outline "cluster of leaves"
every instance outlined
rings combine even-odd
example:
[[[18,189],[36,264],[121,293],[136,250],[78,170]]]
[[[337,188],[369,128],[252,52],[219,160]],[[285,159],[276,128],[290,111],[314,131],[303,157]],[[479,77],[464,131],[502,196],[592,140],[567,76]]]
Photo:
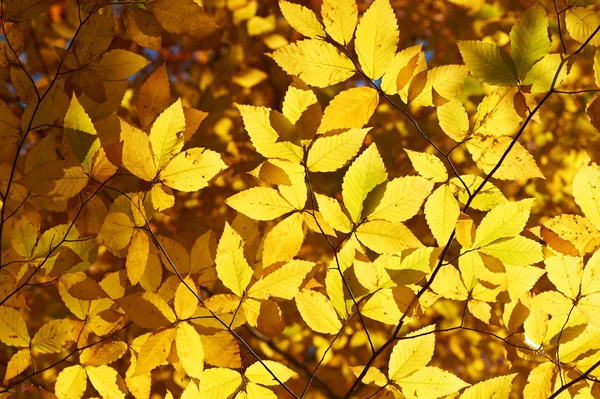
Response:
[[[594,161],[600,118],[600,49],[600,11],[592,0],[552,1],[515,9],[513,3],[453,0],[407,6],[395,1],[322,0],[322,4],[244,0],[51,1],[47,0],[2,0],[0,54],[0,202],[0,397],[81,398],[322,398],[591,398],[600,396],[600,214],[600,166]],[[459,40],[453,55],[444,55],[454,38],[430,27],[446,20],[445,30],[484,40]]]

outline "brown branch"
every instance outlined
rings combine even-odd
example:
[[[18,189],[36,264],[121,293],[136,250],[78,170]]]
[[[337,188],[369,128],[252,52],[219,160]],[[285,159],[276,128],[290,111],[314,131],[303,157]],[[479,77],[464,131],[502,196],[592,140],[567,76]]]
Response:
[[[563,67],[570,58],[580,53],[600,30],[599,25],[581,46],[572,54],[562,60],[558,67],[549,90],[527,117],[519,130],[495,166],[481,183],[470,196],[463,209],[463,213],[467,214],[474,199],[501,166],[511,150],[517,142],[534,116],[553,93],[557,82],[558,77]],[[439,260],[430,277],[410,303],[405,312],[402,316],[391,338],[387,340],[371,358],[367,363],[359,376],[346,394],[345,398],[349,398],[357,388],[361,381],[376,358],[384,352],[394,341],[402,326],[407,315],[426,291],[431,285],[444,263],[444,259],[447,253],[449,248],[453,242],[456,234],[456,227],[449,238],[440,256]]]

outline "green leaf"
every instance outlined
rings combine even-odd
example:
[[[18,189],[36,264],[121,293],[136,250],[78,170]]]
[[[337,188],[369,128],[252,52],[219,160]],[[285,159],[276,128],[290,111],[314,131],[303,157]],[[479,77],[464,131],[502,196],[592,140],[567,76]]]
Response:
[[[524,13],[513,27],[510,34],[511,40],[511,55],[515,65],[518,77],[522,79],[536,62],[550,52],[551,44],[548,34],[548,28],[549,24],[545,9],[540,3],[536,3]]]
[[[175,155],[182,149],[184,143],[185,117],[182,106],[181,99],[179,99],[159,115],[152,127],[149,137],[153,152],[155,161],[158,169],[162,169],[171,159]]]
[[[507,87],[508,86],[515,86],[518,82],[517,76],[513,65],[508,64],[508,61],[513,62],[507,55],[503,56],[501,49],[495,45],[491,43],[480,41],[459,41],[458,44],[462,57],[471,74],[483,82],[491,85]]]

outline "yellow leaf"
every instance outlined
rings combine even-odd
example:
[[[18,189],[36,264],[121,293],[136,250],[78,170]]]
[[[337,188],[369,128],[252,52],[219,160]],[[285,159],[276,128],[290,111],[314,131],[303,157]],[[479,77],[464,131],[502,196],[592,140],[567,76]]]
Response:
[[[6,367],[6,372],[4,378],[4,385],[7,386],[10,379],[11,379],[18,375],[27,369],[31,365],[32,357],[29,348],[18,350],[14,355],[12,355]]]
[[[75,340],[74,333],[74,321],[67,319],[59,319],[55,320],[52,320],[44,324],[37,332],[31,341],[32,350],[36,353],[57,353],[63,350],[67,345]]]
[[[507,202],[506,198],[498,188],[488,181],[483,186],[481,190],[472,202],[471,207],[478,210],[488,211],[500,204]],[[482,177],[474,175],[460,175],[460,181],[458,177],[452,178],[449,182],[458,198],[463,204],[467,202],[470,194],[465,190],[464,184],[468,187],[471,193],[482,184],[484,183],[484,179]]]
[[[147,134],[124,121],[120,118],[121,134],[121,139],[123,142],[123,164],[133,174],[143,180],[148,181],[152,181],[155,177],[157,173],[157,167],[151,150],[149,138]]]
[[[303,81],[310,85],[318,87],[325,87],[345,81],[354,75],[356,71],[354,65],[350,59],[340,52],[332,45],[323,41],[309,39],[295,42],[280,48],[270,55],[281,68],[287,73],[298,77]]]
[[[256,384],[251,382],[247,382],[246,387],[247,399],[278,399],[275,393],[269,389]],[[236,399],[240,399],[237,396]]]
[[[128,350],[128,344],[122,341],[111,341],[101,344],[97,344],[82,351],[80,355],[80,363],[86,366],[92,366],[107,365],[121,358]]]
[[[175,312],[180,320],[183,320],[192,317],[196,311],[198,306],[198,294],[195,283],[190,277],[185,277],[185,285],[182,281],[178,286],[175,292],[174,305]]]
[[[177,331],[175,340],[178,356],[186,373],[193,378],[201,378],[204,364],[204,352],[201,340],[199,335],[195,328],[190,324],[186,322],[182,322],[177,325]]]
[[[158,22],[166,31],[178,34],[206,30],[211,30],[217,26],[203,8],[196,2],[192,0],[157,0],[149,4],[149,8]]]
[[[478,107],[476,118],[474,122],[473,131],[482,135],[505,136],[512,136],[520,126],[521,118],[515,109],[514,102],[514,98],[518,91],[517,87],[498,89],[483,99]]]
[[[375,0],[364,14],[360,21],[356,30],[355,46],[359,61],[363,71],[370,79],[377,80],[382,76],[395,55],[399,38],[399,32],[395,14],[388,0]]]
[[[460,207],[451,190],[448,185],[442,185],[436,189],[433,193],[427,200],[424,207],[425,218],[430,229],[439,246],[445,246],[451,234],[456,227],[457,222],[460,215]]]
[[[327,297],[315,291],[305,289],[295,296],[295,301],[302,318],[312,330],[320,333],[329,334],[335,334],[341,329],[342,325],[337,316],[332,304]]]
[[[543,260],[542,245],[537,242],[522,236],[517,236],[512,238],[489,244],[482,248],[481,248],[480,252],[493,256],[502,261],[505,265],[522,266],[530,265],[539,262]]]
[[[600,15],[593,9],[582,7],[572,7],[567,10],[565,20],[566,28],[572,38],[580,43],[584,43],[589,38],[596,27],[600,25]],[[600,43],[600,37],[596,36],[588,43],[594,46],[598,46]]]
[[[531,371],[528,377],[527,382],[523,391],[523,397],[529,399],[546,399],[552,394],[552,380],[555,374],[555,367],[553,363],[549,362],[545,362],[538,365]]]
[[[397,380],[410,374],[415,371],[425,367],[431,360],[434,352],[435,342],[435,334],[431,332],[435,329],[435,325],[431,325],[412,332],[401,338],[395,346],[390,356],[388,372],[388,376],[390,380]]]
[[[548,54],[541,59],[541,60],[534,64],[525,77],[523,84],[528,85],[532,85],[531,90],[532,93],[540,93],[549,91],[551,87],[559,67],[562,61],[560,54]],[[567,76],[567,67],[563,65],[556,81],[555,86],[558,86]]]
[[[461,279],[459,271],[453,265],[447,265],[440,269],[436,277],[431,285],[431,289],[445,298],[457,300],[463,300],[468,299],[469,293]]]
[[[78,166],[66,168],[62,169],[62,175],[55,182],[55,186],[49,194],[50,196],[57,195],[66,199],[72,198],[84,189],[88,183],[89,178],[84,169]]]
[[[132,285],[134,285],[138,283],[145,270],[148,259],[149,251],[149,240],[147,234],[141,230],[135,230],[133,233],[133,237],[126,258],[126,268],[128,277]]]
[[[312,38],[324,38],[326,35],[323,27],[312,10],[298,4],[291,3],[284,0],[280,0],[279,5],[281,12],[288,23],[297,31],[303,35]]]
[[[83,395],[87,386],[87,374],[85,369],[80,365],[74,365],[63,369],[57,376],[55,388],[55,394],[58,399],[80,399]]]
[[[98,62],[90,64],[90,69],[94,70],[98,75],[107,80],[123,80],[128,78],[147,66],[150,62],[142,56],[126,50],[120,49],[113,49],[103,54],[102,58]]]
[[[77,166],[65,168],[65,161],[61,160],[54,160],[45,163],[31,170],[17,182],[26,187],[33,192],[52,197],[61,197],[68,199],[78,194],[87,184],[89,179],[82,167]]]
[[[154,161],[160,171],[173,157],[181,151],[184,143],[185,117],[182,104],[180,98],[178,100],[162,112],[158,117],[152,126],[149,137],[154,157]]]
[[[200,397],[197,385],[195,381],[191,380],[190,380],[185,389],[180,397],[180,399],[196,399],[200,398]]]
[[[27,259],[31,259],[37,240],[38,230],[27,217],[21,217],[14,227],[11,233],[11,240],[13,248],[17,254]]]
[[[396,380],[397,384],[401,387],[404,393],[412,395],[416,394],[417,397],[421,398],[436,399],[442,396],[448,395],[457,391],[469,385],[469,384],[452,374],[436,367],[424,367],[410,375]]]
[[[444,182],[449,178],[444,163],[435,155],[426,153],[413,151],[405,149],[412,164],[414,169],[422,176],[435,182]]]
[[[164,251],[160,250],[159,253],[162,262],[169,272],[175,273],[174,266],[181,273],[186,274],[190,273],[190,257],[188,252],[182,244],[175,240],[165,236],[157,235],[158,241]]]
[[[176,335],[176,328],[168,328],[154,333],[147,339],[140,350],[136,365],[136,368],[133,376],[139,376],[147,374],[157,367],[163,364],[166,364],[168,356],[171,351],[171,347]]]
[[[168,325],[176,320],[175,315],[166,301],[158,295],[150,292],[132,294],[121,298],[117,301],[122,308],[132,321],[145,328],[156,329]]]
[[[327,223],[320,212],[316,211],[312,212],[308,212],[302,213],[304,221],[306,224],[307,228],[314,232],[319,233],[324,232],[327,236],[337,237],[335,230]]]
[[[169,106],[170,98],[169,78],[167,73],[166,64],[163,63],[160,67],[156,69],[144,83],[140,87],[138,99],[136,105],[142,128],[147,129],[160,112]],[[141,15],[138,13],[134,12],[129,15]],[[132,34],[130,28],[128,33]]]
[[[216,239],[213,231],[209,230],[198,237],[194,243],[190,252],[191,273],[198,273],[211,268],[214,264],[214,255],[216,251]]]
[[[299,288],[308,273],[311,271],[315,264],[311,262],[300,260],[291,260],[278,269],[259,280],[248,290],[248,295],[254,298],[261,299],[269,299],[271,296],[284,299],[293,299],[298,293]]]
[[[84,109],[79,102],[76,96],[73,94],[67,113],[64,118],[64,128],[76,130],[87,133],[91,135],[96,135],[97,133],[92,121]]]
[[[533,346],[541,347],[545,341],[548,328],[548,323],[549,319],[547,314],[541,309],[532,308],[529,314],[523,325],[525,334],[529,345],[533,344]]]
[[[400,285],[406,285],[416,283],[425,275],[430,273],[434,264],[437,259],[437,254],[432,247],[425,247],[423,248],[418,248],[408,255],[399,262],[400,258],[395,256],[380,256],[376,262],[380,260],[384,262],[384,266],[395,282]],[[397,271],[397,273],[392,272]]]
[[[444,65],[432,69],[428,72],[425,86],[420,93],[409,100],[412,106],[427,106],[438,105],[438,101],[441,100],[444,102],[455,97],[462,85],[468,73],[467,68],[463,65]]]
[[[344,233],[350,232],[352,228],[352,224],[349,219],[343,211],[338,201],[334,199],[321,194],[315,193],[315,197],[324,220],[335,229]]]
[[[157,185],[153,185],[150,191],[150,196],[152,203],[154,209],[160,212],[167,209],[174,207],[175,199],[172,190],[160,184],[155,184]]]
[[[23,347],[27,347],[31,341],[26,324],[20,312],[12,308],[5,306],[0,306],[0,341],[9,346]]]
[[[94,180],[101,183],[106,183],[117,171],[122,161],[122,144],[118,143],[113,143],[100,148],[95,154],[93,158],[89,173]]]
[[[279,334],[284,330],[285,326],[281,310],[275,301],[267,300],[263,300],[245,299],[242,305],[242,309],[245,317],[249,325],[256,328],[261,332],[265,334]]]
[[[492,309],[490,304],[479,300],[472,299],[467,302],[467,307],[470,313],[476,318],[488,324],[490,323]]]
[[[535,308],[542,309],[552,316],[564,316],[566,317],[573,307],[573,301],[557,291],[544,291],[534,297],[530,305]],[[561,329],[564,324],[563,322],[557,329]]]
[[[600,230],[600,167],[593,162],[589,164],[582,166],[577,172],[573,180],[573,185],[572,190],[575,201],[581,209],[586,217],[593,223],[596,228]]]
[[[512,388],[512,381],[517,374],[509,374],[511,375],[502,376],[488,379],[480,382],[466,389],[459,398],[461,399],[508,399]]]
[[[117,384],[117,376],[118,374],[116,370],[106,365],[102,365],[96,367],[88,366],[85,370],[92,385],[104,399],[125,399],[125,395],[119,388]]]
[[[396,287],[394,288],[380,289],[373,294],[361,307],[362,314],[367,317],[380,322],[390,325],[396,325],[403,313],[407,309],[408,303],[404,300],[412,301],[413,296],[408,288],[404,287]]]
[[[492,43],[480,41],[468,40],[470,41],[458,41],[459,50],[465,63],[472,75],[479,79],[482,82],[497,86],[514,86],[518,84],[518,79],[514,70],[514,65],[507,65],[507,61],[512,61],[501,49]]]
[[[484,246],[502,238],[509,238],[519,235],[528,220],[534,199],[526,199],[515,202],[508,202],[498,205],[487,214],[482,220],[476,232],[475,241],[472,247],[479,248]]]
[[[288,261],[298,254],[304,241],[303,218],[301,213],[295,212],[274,226],[273,229],[266,234],[263,247],[263,255],[262,260],[265,267],[280,261]]]
[[[288,141],[279,142],[279,135],[273,127],[271,123],[271,115],[272,111],[268,108],[236,104],[243,120],[245,129],[250,137],[251,142],[259,153],[268,158],[277,158],[286,159],[298,163],[303,159],[303,151],[301,147]]]
[[[596,251],[591,257],[588,261],[583,271],[581,283],[581,295],[584,296],[599,292],[600,292],[600,251]]]
[[[280,384],[279,382],[275,380],[271,372],[276,376],[279,381],[285,383],[291,378],[296,376],[296,373],[284,365],[274,361],[266,360],[263,361],[264,365],[259,362],[254,363],[246,369],[244,376],[254,383],[269,386],[276,386]]]
[[[583,259],[579,257],[564,256],[553,256],[545,260],[547,274],[551,282],[555,285],[557,289],[568,297],[574,300],[579,296],[583,270]]]
[[[226,222],[224,230],[218,245],[216,259],[216,268],[218,276],[225,286],[238,296],[241,297],[250,282],[253,272],[244,255],[244,241],[239,234]]]
[[[335,129],[354,128],[361,128],[366,125],[376,109],[379,101],[379,94],[375,89],[365,86],[361,86],[345,90],[336,95],[327,106],[324,111],[322,122],[316,133],[324,133]]]
[[[370,367],[365,375],[362,380],[362,382],[369,385],[373,384],[380,387],[387,385],[388,381],[386,377],[378,368],[374,367]],[[357,378],[363,370],[364,366],[356,366],[354,367],[350,367],[351,370]]]
[[[347,304],[345,300],[345,295],[346,291],[341,277],[337,269],[329,268],[327,271],[325,282],[327,295],[337,313],[342,319],[346,319],[348,317],[349,313],[347,309]],[[342,266],[341,270],[345,270]]]
[[[365,246],[374,251],[381,254],[390,254],[397,253],[405,249],[421,247],[423,245],[406,226],[400,223],[394,223],[382,220],[377,220],[364,223],[359,226],[356,231],[356,236]]]
[[[386,94],[393,95],[398,93],[401,97],[406,103],[407,98],[408,88],[414,76],[427,69],[427,65],[424,52],[422,50],[422,45],[418,44],[404,49],[396,54],[388,66],[381,83],[381,88]],[[400,72],[406,72],[411,75],[405,80],[405,84],[399,91],[397,85],[397,80]]]
[[[312,90],[308,89],[298,88],[293,86],[289,86],[284,99],[282,107],[282,113],[291,123],[296,124],[305,112],[313,105],[318,105],[318,99]]]
[[[242,377],[237,371],[224,368],[212,368],[204,371],[201,376],[200,379],[199,389],[200,397],[204,399],[220,399],[227,398],[235,392],[242,383]]]
[[[512,300],[516,300],[522,297],[533,288],[534,285],[545,272],[543,268],[528,266],[515,266],[505,265],[508,290],[508,292]]]
[[[250,67],[243,70],[237,73],[232,77],[232,81],[237,84],[244,88],[253,88],[267,79],[270,76],[262,70]]]
[[[370,129],[351,129],[343,133],[317,138],[314,143],[310,148],[307,160],[307,166],[310,172],[331,172],[337,170],[342,167],[355,156],[362,146],[364,138]]]
[[[600,341],[600,328],[595,324],[589,323],[582,332],[573,339],[567,342],[561,342],[560,349],[560,358],[567,362],[572,362],[580,356],[594,348],[597,348]]]
[[[369,220],[378,219],[387,220],[391,222],[401,222],[410,219],[417,213],[426,197],[430,194],[434,184],[433,182],[424,178],[416,176],[407,176],[394,179],[386,184],[385,191],[382,196],[378,196],[379,202],[374,201],[376,205],[374,209],[367,208],[368,216]]]
[[[327,32],[335,41],[344,46],[351,42],[358,19],[358,9],[355,0],[324,0],[321,9],[321,13],[324,25]]]
[[[150,396],[151,386],[151,377],[150,373],[145,374],[136,376],[134,375],[137,364],[137,357],[133,350],[131,349],[130,364],[126,372],[125,378],[125,382],[129,390],[136,399],[146,398]],[[169,398],[169,391],[167,391],[167,396],[166,394],[165,399]],[[172,394],[169,399],[173,399]]]
[[[303,166],[289,161],[276,159],[271,159],[270,163],[284,171],[290,181],[290,185],[282,184],[284,185],[278,185],[279,192],[286,201],[296,209],[303,209],[308,198],[308,189],[305,178],[306,176],[305,170]]]
[[[227,167],[218,153],[210,150],[205,150],[201,148],[191,148],[175,156],[160,173],[159,177],[164,184],[176,190],[188,192],[197,191],[207,186],[209,181],[221,171]]]
[[[277,191],[271,188],[261,187],[254,187],[229,197],[226,202],[229,206],[249,217],[258,220],[272,220],[296,209],[282,198]]]
[[[467,113],[464,107],[458,99],[454,98],[447,103],[437,108],[437,114],[440,126],[445,133],[456,142],[461,142],[468,136],[469,128],[469,121]]]
[[[358,157],[354,161],[345,174],[342,186],[342,194],[344,203],[350,214],[352,220],[355,222],[360,222],[363,208],[363,202],[372,190],[387,179],[387,173],[381,157],[376,146],[372,144]]]
[[[536,3],[525,11],[510,31],[511,45],[511,56],[515,64],[517,75],[519,78],[523,78],[534,64],[550,52],[551,44],[548,34],[548,30],[549,24],[545,9],[540,3]]]
[[[98,242],[104,245],[111,250],[117,251],[126,247],[129,243],[132,237],[134,229],[134,224],[130,218],[126,214],[119,212],[111,212],[105,219],[97,238]]]

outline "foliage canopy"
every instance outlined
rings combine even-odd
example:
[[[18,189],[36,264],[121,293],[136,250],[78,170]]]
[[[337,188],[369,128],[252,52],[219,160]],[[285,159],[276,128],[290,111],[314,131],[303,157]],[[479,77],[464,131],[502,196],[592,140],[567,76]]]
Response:
[[[436,1],[375,0],[269,1],[247,0],[0,0],[2,36],[0,45],[0,311],[0,398],[206,398],[210,399],[335,398],[600,398],[600,115],[600,6],[593,0],[514,1],[456,0]]]

